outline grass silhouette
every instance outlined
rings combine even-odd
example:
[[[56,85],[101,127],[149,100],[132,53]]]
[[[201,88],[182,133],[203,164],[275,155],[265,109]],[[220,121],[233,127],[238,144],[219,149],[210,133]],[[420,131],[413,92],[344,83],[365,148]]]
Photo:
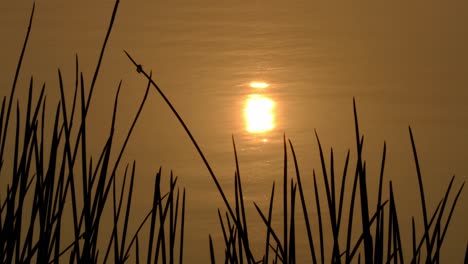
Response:
[[[0,205],[0,262],[5,263],[54,263],[66,261],[74,263],[139,262],[146,258],[146,263],[183,263],[186,196],[185,189],[178,189],[176,176],[164,177],[161,170],[155,173],[152,205],[134,233],[129,233],[136,171],[136,163],[121,165],[121,159],[152,86],[165,101],[185,130],[206,166],[226,207],[217,209],[223,240],[221,245],[216,245],[209,234],[208,238],[211,262],[215,264],[215,248],[224,250],[224,263],[296,263],[298,214],[304,220],[311,263],[353,263],[362,261],[366,263],[439,263],[444,240],[464,183],[453,192],[454,176],[450,182],[443,197],[433,212],[428,211],[415,141],[410,127],[409,131],[419,187],[423,224],[421,237],[417,237],[415,222],[413,217],[411,240],[402,239],[392,181],[388,184],[389,198],[383,197],[386,156],[386,144],[383,145],[377,200],[374,205],[369,199],[367,181],[366,162],[363,158],[364,136],[360,133],[356,103],[353,99],[356,143],[356,164],[350,164],[351,151],[348,151],[341,175],[334,160],[333,148],[328,163],[318,135],[315,133],[320,159],[321,172],[313,172],[313,190],[307,190],[303,184],[293,143],[284,136],[283,141],[284,159],[283,163],[282,202],[279,206],[283,210],[282,227],[277,230],[272,224],[276,186],[273,181],[268,210],[264,211],[254,202],[259,218],[267,230],[261,255],[255,255],[250,242],[243,190],[235,141],[232,138],[236,169],[234,177],[234,202],[229,202],[227,191],[223,189],[203,152],[180,115],[148,72],[126,50],[125,53],[141,75],[148,81],[145,93],[121,147],[114,144],[114,130],[117,119],[120,85],[117,90],[110,130],[97,160],[90,155],[87,128],[87,116],[96,82],[119,4],[116,2],[90,86],[85,88],[83,75],[80,71],[78,57],[75,62],[75,78],[74,95],[71,104],[65,100],[65,89],[60,70],[58,69],[60,100],[56,105],[52,126],[47,126],[45,87],[41,88],[38,99],[33,99],[34,82],[31,77],[25,113],[19,101],[16,106],[16,116],[12,112],[16,86],[33,21],[34,6],[9,97],[3,98],[0,114],[0,177],[7,177],[4,161],[7,154],[12,154],[11,173],[7,186],[1,186]],[[108,237],[102,230],[105,208],[111,209],[112,231]],[[64,230],[71,225],[74,238],[70,241],[64,241]],[[140,247],[141,230],[147,230],[147,238]],[[316,201],[307,201],[305,192],[312,192]],[[326,238],[324,230],[328,224],[333,235]],[[8,135],[9,125],[15,125],[14,134]],[[325,246],[331,240],[332,250],[326,253]],[[287,173],[291,163],[295,172],[292,176]],[[125,167],[123,175],[117,175],[118,167]],[[354,215],[360,215],[361,223],[354,223]],[[14,142],[12,151],[6,148],[8,142]],[[310,207],[315,207],[317,214],[309,214]],[[324,186],[318,186],[317,180],[321,176]],[[71,212],[71,219],[64,217],[65,212]],[[122,184],[117,183],[117,176],[122,176]],[[318,235],[311,228],[318,225]],[[411,248],[411,252],[402,253],[405,248]],[[342,208],[350,208],[347,216]],[[350,197],[345,197],[346,190],[350,191]],[[115,162],[111,162],[111,156],[117,157]],[[104,246],[100,242],[103,238],[106,242]],[[408,240],[412,245],[403,245]],[[464,261],[468,258],[468,249]],[[168,188],[163,183],[166,179]]]

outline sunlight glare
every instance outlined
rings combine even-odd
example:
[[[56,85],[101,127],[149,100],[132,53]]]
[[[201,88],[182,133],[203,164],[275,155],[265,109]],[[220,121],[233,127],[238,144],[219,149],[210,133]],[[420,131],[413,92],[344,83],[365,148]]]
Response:
[[[255,88],[262,89],[266,88],[270,85],[264,82],[252,82],[248,85],[252,88]]]
[[[244,114],[246,122],[246,130],[251,133],[262,133],[270,130],[274,128],[274,116],[273,109],[275,105],[274,101],[262,95],[254,94],[249,96],[246,101],[246,104],[244,110]]]

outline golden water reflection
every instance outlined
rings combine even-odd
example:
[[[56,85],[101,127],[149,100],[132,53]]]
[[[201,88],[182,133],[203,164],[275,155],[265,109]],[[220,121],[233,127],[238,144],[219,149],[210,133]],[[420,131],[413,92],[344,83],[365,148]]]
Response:
[[[256,88],[263,89],[268,87],[270,85],[264,82],[254,81],[252,82],[248,85],[252,88]]]
[[[274,112],[275,102],[271,99],[266,96],[259,94],[252,94],[247,97],[245,103],[244,112],[244,116],[246,124],[246,130],[251,133],[263,133],[272,130],[275,126],[275,117]]]

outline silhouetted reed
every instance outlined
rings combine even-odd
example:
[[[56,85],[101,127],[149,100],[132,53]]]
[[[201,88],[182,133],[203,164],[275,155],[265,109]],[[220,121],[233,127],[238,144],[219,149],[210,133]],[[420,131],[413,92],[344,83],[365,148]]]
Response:
[[[181,193],[176,186],[177,179],[171,175],[168,188],[164,188],[161,170],[155,174],[152,206],[134,233],[129,233],[129,222],[132,206],[133,189],[136,172],[136,163],[126,165],[122,183],[116,184],[120,161],[136,123],[145,104],[150,86],[148,85],[143,99],[129,129],[122,146],[115,146],[114,133],[117,118],[120,83],[115,98],[110,130],[97,160],[90,154],[87,116],[94,88],[118,6],[117,0],[87,97],[85,94],[85,82],[76,57],[74,94],[71,106],[66,101],[61,71],[58,70],[60,101],[56,104],[51,126],[46,121],[48,116],[46,108],[45,85],[41,89],[37,101],[33,97],[34,83],[31,77],[25,115],[19,101],[16,106],[16,116],[11,113],[17,82],[33,19],[34,6],[9,97],[4,96],[0,116],[0,176],[7,177],[7,169],[12,171],[10,179],[1,179],[8,184],[2,187],[0,199],[0,262],[5,263],[54,263],[67,260],[74,263],[126,262],[132,254],[131,262],[138,262],[141,256],[146,256],[148,263],[161,261],[165,263],[182,262],[185,209],[185,190]],[[112,231],[109,237],[101,231],[103,223],[103,211],[107,208],[112,210]],[[140,254],[139,232],[144,228],[148,229],[147,235],[148,239],[146,254]],[[64,241],[64,230],[72,226],[73,240]],[[13,155],[12,164],[4,164],[7,153]],[[13,136],[8,135],[10,124],[17,124]],[[14,142],[13,150],[8,149],[7,142]],[[101,240],[108,240],[104,248]],[[64,213],[72,214],[66,219]]]
[[[210,234],[207,239],[211,262],[215,264],[216,246],[220,246],[224,251],[224,263],[295,263],[297,259],[297,227],[301,222],[296,215],[303,215],[311,263],[351,263],[363,261],[367,263],[439,263],[444,239],[464,184],[453,194],[453,176],[443,197],[433,212],[428,211],[415,141],[410,127],[409,131],[419,187],[423,224],[421,237],[416,235],[416,225],[413,217],[411,239],[402,240],[392,181],[388,184],[389,198],[383,197],[386,156],[386,143],[383,148],[376,202],[370,200],[367,182],[366,162],[363,158],[364,136],[360,133],[356,105],[353,99],[356,145],[356,163],[350,168],[351,150],[347,153],[340,178],[332,149],[328,164],[318,134],[315,133],[320,159],[321,174],[313,171],[313,185],[310,189],[316,202],[306,200],[307,186],[303,185],[293,143],[284,136],[283,145],[284,152],[281,208],[283,215],[281,228],[277,229],[272,225],[276,185],[273,181],[268,210],[264,212],[257,203],[253,204],[266,231],[263,253],[257,256],[250,242],[245,202],[235,141],[232,138],[235,161],[233,202],[229,202],[228,196],[188,127],[170,101],[149,74],[125,51],[139,73],[144,75],[148,82],[145,93],[121,147],[115,146],[115,126],[117,119],[120,83],[116,92],[110,129],[97,160],[90,155],[87,116],[100,67],[120,1],[116,1],[110,23],[90,86],[86,87],[76,57],[74,95],[70,106],[65,97],[65,89],[60,69],[58,73],[60,100],[56,105],[52,125],[46,126],[46,107],[45,84],[35,100],[33,95],[34,83],[31,77],[25,115],[18,101],[15,116],[12,112],[16,87],[32,24],[34,6],[9,97],[3,98],[0,114],[0,177],[6,177],[11,169],[11,178],[6,180],[7,186],[1,186],[0,205],[0,262],[5,263],[48,263],[66,261],[74,263],[127,262],[138,263],[146,258],[147,263],[183,263],[185,211],[186,192],[177,189],[177,178],[170,174],[168,187],[164,188],[161,169],[155,174],[152,205],[133,233],[129,233],[136,172],[136,162],[126,165],[120,183],[117,179],[122,156],[145,103],[151,87],[155,88],[171,109],[189,136],[207,168],[226,207],[218,209],[222,245],[216,245]],[[112,215],[112,230],[109,236],[102,231],[104,209],[110,210]],[[71,241],[64,241],[64,228],[72,227],[73,237]],[[11,168],[4,164],[6,152],[12,154]],[[13,136],[8,135],[10,123],[16,125]],[[331,228],[331,237],[324,236],[326,227]],[[287,173],[292,163],[295,172],[292,176]],[[330,241],[332,245],[331,250],[326,252],[325,244]],[[354,215],[360,215],[360,224],[354,223]],[[316,181],[320,176],[324,184],[320,188]],[[72,214],[71,219],[63,218],[66,211]],[[7,142],[13,142],[12,151],[7,148]],[[315,207],[316,214],[309,214],[310,207]],[[141,232],[147,230],[143,245]],[[349,208],[348,215],[342,208]],[[312,231],[317,225],[318,233]],[[102,238],[108,243],[101,244]]]

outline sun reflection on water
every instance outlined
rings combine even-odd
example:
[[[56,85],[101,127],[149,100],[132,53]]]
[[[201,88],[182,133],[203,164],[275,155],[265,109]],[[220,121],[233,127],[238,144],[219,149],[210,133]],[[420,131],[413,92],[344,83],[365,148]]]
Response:
[[[250,133],[263,133],[272,130],[275,126],[275,117],[274,112],[275,102],[271,99],[266,96],[259,94],[250,94],[247,98],[245,103],[244,114],[246,125],[246,130]]]
[[[268,87],[270,85],[264,82],[252,81],[254,82],[252,82],[248,85],[252,88],[256,88],[263,89]]]

